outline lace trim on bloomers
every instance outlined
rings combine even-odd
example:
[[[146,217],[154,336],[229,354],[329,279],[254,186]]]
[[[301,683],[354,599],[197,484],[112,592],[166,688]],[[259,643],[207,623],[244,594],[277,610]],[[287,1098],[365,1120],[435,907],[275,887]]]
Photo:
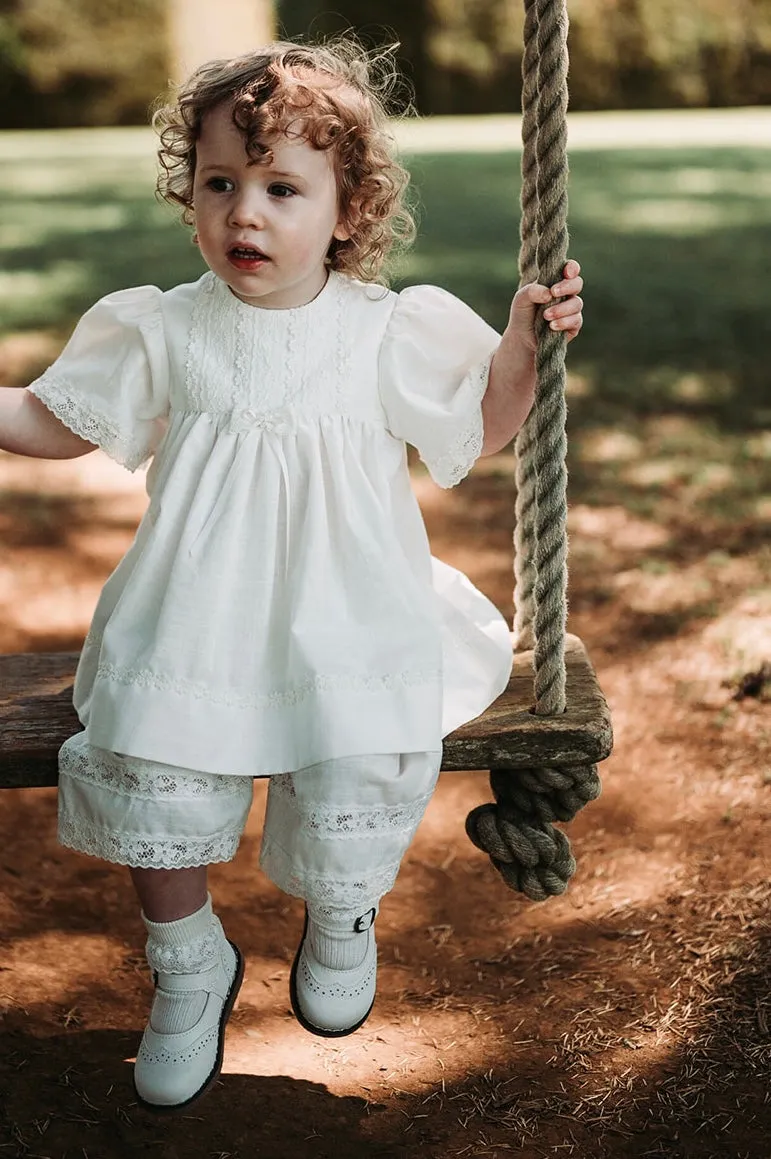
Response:
[[[432,795],[432,791],[408,803],[388,806],[340,806],[303,802],[302,809],[296,808],[299,831],[320,839],[368,839],[375,837],[402,835],[411,837],[418,826]],[[291,774],[278,774],[271,778],[270,791],[277,794],[292,807],[292,803],[296,798]]]
[[[249,776],[218,775],[195,771],[182,771],[178,767],[117,754],[88,745],[77,748],[65,742],[59,754],[60,771],[77,779],[95,784],[116,793],[138,799],[184,799],[214,796],[243,796],[252,792],[253,778]]]
[[[219,918],[212,914],[210,929],[205,934],[183,945],[171,945],[161,944],[150,935],[147,940],[145,950],[147,961],[151,969],[160,973],[188,974],[197,973],[212,967],[216,963],[224,936]]]
[[[146,669],[127,668],[109,663],[100,663],[97,669],[97,677],[118,683],[169,692],[239,709],[269,708],[300,704],[311,695],[329,692],[345,691],[377,693],[403,687],[409,687],[439,683],[443,675],[440,667],[364,676],[357,674],[318,674],[291,688],[261,693],[251,691],[226,690],[219,693],[209,685],[181,679]]]
[[[393,888],[401,863],[401,859],[387,863],[368,873],[360,870],[348,878],[335,878],[297,870],[284,850],[275,842],[265,836],[260,859],[261,868],[280,889],[307,902],[316,920],[323,920],[324,915],[337,921],[353,920],[373,906],[377,907],[379,900]]]
[[[137,868],[178,869],[230,861],[235,857],[242,832],[241,826],[222,831],[212,836],[161,839],[153,835],[103,830],[88,822],[59,814],[58,840],[64,846],[112,863]]]
[[[467,426],[455,439],[450,446],[441,456],[425,461],[435,481],[444,488],[449,488],[458,484],[469,472],[481,454],[484,438],[484,429],[481,411],[481,403],[487,388],[493,355],[491,355],[483,362],[469,371],[467,378],[474,402],[473,414]]]
[[[42,401],[68,429],[80,437],[99,446],[114,459],[131,471],[136,470],[149,456],[151,451],[145,443],[135,438],[126,437],[111,417],[78,399],[75,389],[67,382],[46,371],[37,382],[27,389]]]

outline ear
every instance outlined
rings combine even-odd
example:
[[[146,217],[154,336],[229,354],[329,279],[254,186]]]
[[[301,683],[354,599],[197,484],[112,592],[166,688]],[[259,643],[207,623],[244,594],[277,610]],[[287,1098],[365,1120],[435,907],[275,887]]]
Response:
[[[351,234],[349,229],[344,219],[341,217],[336,225],[332,235],[334,239],[341,241],[346,241],[350,240]]]

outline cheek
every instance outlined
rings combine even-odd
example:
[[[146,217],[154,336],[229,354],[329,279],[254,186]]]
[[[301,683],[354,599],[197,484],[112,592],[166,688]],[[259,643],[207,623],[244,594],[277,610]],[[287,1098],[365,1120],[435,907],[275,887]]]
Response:
[[[216,214],[213,214],[210,209],[204,205],[193,211],[193,221],[194,227],[202,242],[206,245],[207,239],[216,237],[220,229],[219,222]]]
[[[327,231],[327,222],[321,214],[315,214],[310,218],[306,218],[301,221],[294,221],[285,233],[285,239],[290,246],[293,254],[299,258],[308,259],[317,256],[320,250],[326,252],[326,238],[331,229]]]

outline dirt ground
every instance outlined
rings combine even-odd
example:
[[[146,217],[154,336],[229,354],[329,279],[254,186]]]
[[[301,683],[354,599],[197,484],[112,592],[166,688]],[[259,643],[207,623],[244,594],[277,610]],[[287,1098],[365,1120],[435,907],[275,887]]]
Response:
[[[307,1036],[290,1014],[286,983],[301,926],[301,903],[286,898],[260,875],[257,862],[265,787],[258,782],[248,831],[234,863],[214,868],[210,887],[226,929],[247,955],[247,975],[228,1034],[224,1070],[218,1086],[185,1116],[160,1119],[137,1109],[129,1072],[152,995],[137,907],[126,872],[57,846],[55,791],[4,791],[0,798],[1,950],[0,1155],[28,1159],[204,1159],[499,1156],[650,1157],[770,1159],[771,993],[768,824],[771,807],[771,712],[768,684],[745,678],[771,659],[769,550],[755,523],[690,521],[687,502],[676,495],[655,521],[613,504],[572,507],[571,628],[586,641],[613,712],[616,745],[603,767],[604,794],[568,827],[580,868],[566,896],[537,905],[511,893],[463,833],[466,811],[489,797],[484,773],[445,774],[379,920],[380,978],[377,1005],[362,1031],[332,1043]],[[0,649],[11,651],[78,648],[100,585],[128,544],[143,503],[141,482],[96,456],[52,465],[1,457]],[[462,568],[506,611],[511,589],[511,462],[505,455],[483,463],[459,489],[445,494],[418,473],[415,483],[437,555]]]

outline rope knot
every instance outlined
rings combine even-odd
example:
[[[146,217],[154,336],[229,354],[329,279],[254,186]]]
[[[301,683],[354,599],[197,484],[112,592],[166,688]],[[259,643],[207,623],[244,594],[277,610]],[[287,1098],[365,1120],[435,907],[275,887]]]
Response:
[[[499,768],[490,770],[490,782],[496,803],[482,805],[471,811],[466,819],[466,832],[473,844],[488,855],[508,886],[536,902],[563,893],[577,868],[566,834],[553,826],[555,821],[571,821],[582,806],[600,796],[601,786],[595,765],[574,765],[557,768],[533,766],[520,770]]]

